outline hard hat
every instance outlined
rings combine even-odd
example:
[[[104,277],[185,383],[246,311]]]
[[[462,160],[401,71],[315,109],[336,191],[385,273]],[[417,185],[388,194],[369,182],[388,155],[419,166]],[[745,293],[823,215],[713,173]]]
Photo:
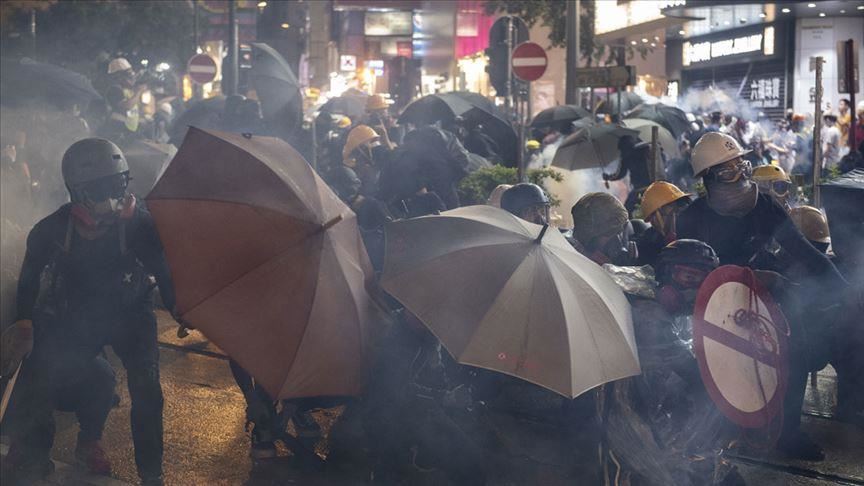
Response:
[[[810,206],[801,206],[792,208],[789,212],[789,215],[795,225],[808,240],[821,243],[830,243],[830,234],[827,219],[823,213],[817,208]]]
[[[352,122],[350,118],[346,116],[343,115],[338,118],[336,124],[338,128],[343,128],[343,129],[348,127],[351,126]]]
[[[610,236],[620,233],[628,221],[628,212],[620,201],[612,195],[604,192],[595,192],[586,194],[578,200],[571,210],[574,226],[573,234],[583,245],[587,245],[597,237]]]
[[[108,66],[108,75],[123,71],[130,70],[133,68],[127,59],[120,57],[121,58],[116,58],[111,61]]]
[[[726,134],[718,132],[709,132],[700,137],[692,151],[691,162],[694,175],[700,177],[710,168],[724,163],[752,152],[752,150],[743,150],[737,140]]]
[[[384,97],[379,94],[375,94],[366,99],[365,111],[371,111],[378,110],[387,109],[389,105]]]
[[[536,150],[540,148],[541,147],[541,143],[539,141],[535,140],[531,139],[533,140],[528,140],[526,143],[526,148],[529,150]]]
[[[71,187],[108,176],[125,173],[130,170],[124,155],[118,146],[108,140],[100,138],[87,138],[72,144],[66,151],[63,156],[61,165],[62,175],[67,186]]]
[[[762,182],[784,181],[792,183],[789,177],[781,167],[772,165],[762,165],[753,169],[751,179],[757,183]]]
[[[352,158],[351,154],[356,149],[363,144],[379,138],[378,134],[370,127],[366,125],[358,125],[349,132],[342,154],[343,156],[343,162],[348,163]]]
[[[690,196],[682,191],[676,185],[663,181],[657,181],[648,186],[642,195],[641,206],[643,217],[647,218],[663,206],[684,199],[689,200]]]
[[[535,184],[527,183],[519,183],[504,191],[501,196],[500,205],[501,208],[515,215],[519,213],[527,207],[538,205],[549,205],[549,200],[546,194],[541,187]]]
[[[804,114],[799,113],[795,113],[792,117],[792,122],[801,122],[805,121],[806,118]]]
[[[501,201],[503,193],[512,187],[514,187],[510,184],[500,184],[494,188],[489,197],[486,204],[496,207],[501,208]]]
[[[826,111],[823,115],[823,119],[833,119],[835,122],[838,118],[838,116],[835,112],[831,111]]]
[[[668,244],[659,252],[657,262],[655,266],[658,281],[662,282],[669,279],[673,265],[683,265],[697,267],[710,271],[716,269],[719,265],[719,260],[713,248],[709,245],[699,240],[687,239],[679,239]]]

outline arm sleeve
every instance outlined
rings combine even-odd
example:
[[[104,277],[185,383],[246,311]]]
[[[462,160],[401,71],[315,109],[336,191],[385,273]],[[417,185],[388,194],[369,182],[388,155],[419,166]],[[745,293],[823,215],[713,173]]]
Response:
[[[20,274],[17,289],[17,300],[16,304],[17,320],[33,318],[33,312],[39,292],[41,275],[51,256],[51,247],[50,236],[42,224],[37,224],[29,234],[27,240],[27,246],[24,260]]]
[[[782,248],[788,252],[795,260],[802,263],[812,277],[820,279],[827,286],[821,287],[828,292],[835,291],[845,288],[848,284],[828,257],[812,246],[795,226],[783,209],[774,203],[771,210],[772,216],[779,222],[773,235]]]
[[[155,277],[162,300],[168,310],[173,311],[176,304],[175,291],[169,268],[164,253],[161,241],[151,215],[146,209],[140,207],[134,232],[132,235],[133,249],[143,264],[146,270]]]
[[[449,134],[443,134],[446,142],[446,146],[447,154],[452,163],[453,167],[459,174],[461,178],[468,174],[469,160],[468,152],[455,135]]]
[[[622,157],[619,163],[618,168],[615,173],[608,176],[606,180],[615,181],[620,180],[627,176],[629,169],[629,159]]]

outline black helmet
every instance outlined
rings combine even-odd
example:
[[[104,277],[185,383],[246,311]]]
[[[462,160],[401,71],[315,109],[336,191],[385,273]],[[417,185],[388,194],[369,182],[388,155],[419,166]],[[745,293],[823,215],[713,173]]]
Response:
[[[536,205],[549,205],[550,202],[546,194],[541,187],[535,184],[527,183],[519,183],[506,190],[501,197],[501,208],[517,216],[525,208]]]
[[[702,241],[690,239],[679,239],[670,243],[660,251],[655,268],[658,281],[662,283],[668,280],[671,275],[671,270],[674,265],[683,265],[703,268],[709,271],[716,269],[719,265],[719,260],[715,252],[712,247]]]
[[[64,181],[71,194],[73,201],[81,200],[82,195],[78,189],[84,185],[98,180],[113,179],[121,179],[128,182],[128,176],[129,168],[124,155],[118,146],[108,140],[99,138],[88,138],[79,141],[70,146],[65,153],[62,160],[62,173]]]

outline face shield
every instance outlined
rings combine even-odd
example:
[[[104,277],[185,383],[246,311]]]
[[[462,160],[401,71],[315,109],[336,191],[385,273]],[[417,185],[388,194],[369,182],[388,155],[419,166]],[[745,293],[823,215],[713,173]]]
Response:
[[[109,219],[118,214],[123,209],[123,205],[126,198],[129,179],[128,174],[124,173],[101,178],[77,185],[73,190],[73,199],[78,203],[84,206],[96,221]]]

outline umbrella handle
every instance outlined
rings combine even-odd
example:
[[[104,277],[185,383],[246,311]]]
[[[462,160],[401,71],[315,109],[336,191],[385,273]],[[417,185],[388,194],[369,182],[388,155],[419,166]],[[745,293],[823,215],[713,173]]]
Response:
[[[344,215],[340,214],[339,215],[322,225],[319,231],[323,232],[327,230],[339,222],[343,220],[343,216]]]

